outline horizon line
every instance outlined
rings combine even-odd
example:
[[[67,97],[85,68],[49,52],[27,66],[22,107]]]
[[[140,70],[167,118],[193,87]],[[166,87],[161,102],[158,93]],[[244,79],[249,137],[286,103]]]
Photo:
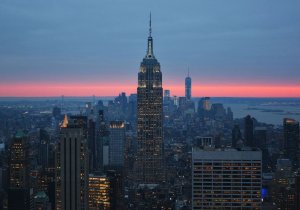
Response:
[[[58,95],[60,96],[55,95],[52,96],[0,96],[0,99],[7,98],[26,98],[24,99],[31,98],[63,98],[61,97],[68,98],[86,98],[90,97],[90,98],[94,97],[99,98],[109,98],[118,97],[118,95],[112,96],[114,95],[108,96],[110,95],[105,96],[95,95],[83,95],[79,96],[65,95]],[[202,96],[195,96],[191,97],[192,99],[195,98],[201,98],[205,97],[214,98],[268,98],[272,99],[279,98],[296,99],[300,99],[300,95],[299,97],[287,96],[214,96],[204,95]],[[175,96],[170,96],[171,98],[178,97],[184,97],[186,96],[177,95],[173,95]],[[132,94],[137,94],[135,93],[131,93],[128,95],[125,96],[128,97]],[[126,91],[125,93],[127,94]],[[120,93],[122,93],[121,91]]]
[[[123,92],[129,94],[137,92],[137,86],[129,85],[122,85],[106,84],[102,85],[86,84],[66,84],[62,85],[40,84],[12,84],[8,85],[4,84],[0,84],[0,97],[58,97],[64,95],[64,96],[77,97],[96,96],[105,97],[116,96]],[[257,98],[296,98],[300,97],[300,85],[295,86],[277,85],[226,85],[221,84],[215,85],[202,85],[192,85],[192,94],[196,97],[210,96],[213,97],[237,97],[246,98],[250,97]],[[185,96],[184,85],[171,85],[165,85],[163,89],[171,91],[171,96],[179,96],[177,97]]]

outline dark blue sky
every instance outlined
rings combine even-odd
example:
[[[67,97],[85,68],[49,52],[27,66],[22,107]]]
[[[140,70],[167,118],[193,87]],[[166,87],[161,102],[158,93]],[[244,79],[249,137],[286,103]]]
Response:
[[[154,54],[160,61],[165,83],[183,82],[189,65],[194,84],[222,83],[229,84],[269,84],[300,85],[300,0],[283,1],[275,0],[202,0],[186,1],[96,0],[80,1],[74,0],[64,1],[28,0],[24,1],[6,0],[0,0],[0,83],[29,82],[36,82],[59,83],[64,82],[105,83],[109,81],[113,83],[136,84],[139,64],[145,54],[148,31],[149,12],[152,11],[152,20],[154,44]]]

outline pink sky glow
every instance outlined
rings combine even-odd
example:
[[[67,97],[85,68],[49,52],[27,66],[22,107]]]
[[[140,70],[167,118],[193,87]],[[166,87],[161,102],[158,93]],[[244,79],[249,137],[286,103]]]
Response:
[[[98,96],[115,96],[122,92],[126,92],[128,96],[131,93],[136,93],[136,84],[110,84],[106,85],[102,84],[91,84],[77,83],[79,84],[65,83],[56,84],[48,83],[12,83],[10,84],[0,84],[0,96],[5,97],[39,97],[62,96],[60,95],[69,96],[89,96],[93,95]],[[207,96],[214,97],[300,97],[300,86],[282,85],[261,85],[257,84],[253,85],[233,84],[235,85],[225,84],[207,84],[201,85],[193,84],[192,89],[192,96],[197,97]],[[171,90],[171,95],[182,96],[184,95],[184,86],[165,83],[163,88]]]

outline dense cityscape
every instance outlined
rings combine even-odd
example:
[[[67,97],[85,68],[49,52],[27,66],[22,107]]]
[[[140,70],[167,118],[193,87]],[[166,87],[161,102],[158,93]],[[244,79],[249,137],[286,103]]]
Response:
[[[282,118],[282,126],[276,126],[259,121],[249,115],[236,119],[232,110],[221,103],[213,103],[210,97],[193,97],[192,77],[187,73],[185,80],[185,96],[171,96],[172,90],[163,89],[161,65],[154,55],[150,16],[149,34],[147,42],[147,52],[139,67],[137,93],[132,93],[128,97],[124,91],[114,98],[101,98],[95,97],[82,99],[65,97],[57,98],[18,99],[1,100],[0,105],[0,209],[19,210],[134,209],[287,209],[300,209],[300,178],[299,123],[296,119]]]

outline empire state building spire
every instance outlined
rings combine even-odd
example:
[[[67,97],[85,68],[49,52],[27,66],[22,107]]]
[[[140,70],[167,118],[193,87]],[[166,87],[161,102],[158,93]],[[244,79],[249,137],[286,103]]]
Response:
[[[153,44],[152,33],[151,18],[151,12],[150,14],[149,29],[149,34],[147,48],[147,52],[145,58],[146,58],[150,59],[155,58],[153,52]]]
[[[149,37],[151,37],[152,30],[151,23],[151,13],[150,11],[150,15],[149,28]]]

